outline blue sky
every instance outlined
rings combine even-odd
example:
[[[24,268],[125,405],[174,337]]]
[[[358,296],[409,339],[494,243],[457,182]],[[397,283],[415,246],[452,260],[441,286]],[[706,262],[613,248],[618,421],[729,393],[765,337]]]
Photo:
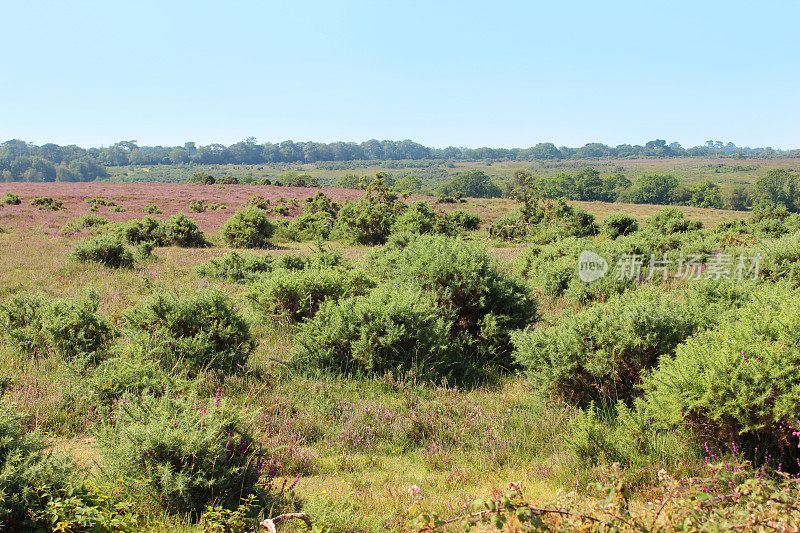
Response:
[[[99,146],[136,138],[140,144],[232,143],[253,135],[260,141],[411,139],[430,145],[526,147],[545,141],[575,147],[595,140],[613,145],[661,138],[691,147],[711,138],[749,146],[800,147],[800,2],[570,2],[463,1],[221,2],[7,1],[3,2],[0,63],[0,138]]]

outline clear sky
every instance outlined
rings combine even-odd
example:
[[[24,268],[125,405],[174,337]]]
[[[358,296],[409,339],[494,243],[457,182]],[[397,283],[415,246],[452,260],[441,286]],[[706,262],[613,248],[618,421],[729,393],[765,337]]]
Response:
[[[155,2],[0,0],[0,141],[12,138],[96,147],[134,138],[141,144],[177,145],[187,141],[233,143],[253,135],[260,141],[411,139],[430,146],[528,147],[544,140],[575,147],[591,142],[640,144],[657,137],[691,146],[713,139],[749,146],[800,148],[800,2],[638,1],[338,1],[163,1]]]

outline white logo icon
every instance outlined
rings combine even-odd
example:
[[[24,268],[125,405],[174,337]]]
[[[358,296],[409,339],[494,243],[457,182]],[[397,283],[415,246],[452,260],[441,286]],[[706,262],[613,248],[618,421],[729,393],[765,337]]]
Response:
[[[596,253],[589,251],[584,251],[579,255],[577,267],[579,278],[584,282],[588,283],[596,280],[604,276],[608,270],[608,263],[604,258]]]

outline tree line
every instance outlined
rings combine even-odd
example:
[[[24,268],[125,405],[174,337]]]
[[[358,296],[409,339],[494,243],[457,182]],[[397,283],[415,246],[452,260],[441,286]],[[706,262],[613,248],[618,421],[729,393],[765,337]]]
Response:
[[[614,147],[599,143],[590,143],[578,148],[557,147],[552,143],[541,143],[528,148],[465,148],[461,147],[433,148],[408,140],[398,141],[333,142],[329,143],[284,141],[279,143],[258,143],[254,137],[227,146],[222,144],[197,145],[188,141],[182,146],[139,146],[136,141],[120,141],[108,147],[83,148],[75,145],[62,146],[52,143],[37,145],[16,139],[0,143],[0,178],[4,181],[89,181],[107,177],[106,167],[133,165],[227,164],[300,163],[347,161],[456,160],[516,160],[521,161],[608,158],[653,158],[722,156],[729,157],[800,157],[800,150],[777,150],[769,147],[759,148],[738,147],[732,143],[708,140],[704,145],[686,149],[676,142],[671,143],[658,139],[639,145],[622,144]]]

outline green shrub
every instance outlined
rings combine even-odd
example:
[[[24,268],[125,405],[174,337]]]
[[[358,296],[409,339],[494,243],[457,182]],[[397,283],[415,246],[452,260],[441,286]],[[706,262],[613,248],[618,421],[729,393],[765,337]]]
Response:
[[[329,197],[320,191],[312,197],[305,198],[303,202],[303,207],[304,213],[310,214],[323,213],[335,218],[340,208],[340,205]]]
[[[132,219],[117,225],[111,231],[120,236],[121,239],[130,244],[139,244],[145,242],[151,242],[157,245],[163,245],[165,240],[163,226],[163,222],[151,216],[145,216],[140,220]]]
[[[253,281],[261,275],[272,271],[274,262],[272,257],[267,255],[243,254],[235,251],[231,251],[219,257],[210,259],[207,263],[198,266],[197,271],[200,276],[209,278],[222,280],[231,283],[240,283]]]
[[[631,234],[637,231],[639,227],[638,222],[634,217],[621,213],[614,213],[605,218],[602,224],[602,231],[612,239],[616,239],[617,237]]]
[[[233,176],[224,176],[217,181],[218,184],[227,185],[235,185],[240,183],[239,179],[237,177]]]
[[[50,352],[82,365],[94,359],[100,359],[112,336],[112,330],[106,319],[97,312],[100,303],[99,298],[95,293],[90,292],[78,298],[66,300],[48,300],[38,296],[26,295],[16,296],[3,304],[0,313],[0,318],[5,335],[9,342],[28,353],[44,353]]]
[[[647,224],[651,227],[663,234],[667,235],[675,233],[692,231],[702,229],[703,225],[701,221],[693,220],[686,218],[681,209],[669,207],[661,210],[655,214],[648,220]]]
[[[53,526],[47,512],[48,506],[53,500],[62,498],[70,494],[75,483],[76,466],[72,461],[47,452],[47,447],[42,439],[35,433],[25,433],[23,429],[23,417],[10,409],[4,402],[0,402],[0,524],[11,531],[35,531]]]
[[[116,206],[116,203],[110,200],[100,197],[92,197],[94,198],[86,199],[86,203],[93,205],[111,207]]]
[[[335,222],[335,217],[324,211],[318,211],[313,213],[304,213],[294,218],[284,225],[278,231],[279,235],[289,240],[297,242],[315,240],[319,239],[326,240],[329,238]]]
[[[294,364],[302,368],[322,368],[348,374],[381,374],[391,372],[401,375],[413,371],[427,377],[445,376],[462,371],[462,367],[474,362],[453,351],[450,346],[450,317],[436,303],[432,296],[417,289],[392,285],[381,285],[366,295],[326,301],[313,318],[301,324],[297,337],[298,351]]]
[[[227,372],[234,371],[242,367],[255,347],[247,322],[238,314],[227,297],[216,291],[205,291],[183,298],[167,294],[157,294],[142,302],[124,314],[133,341],[147,348],[150,354],[168,366],[179,363],[194,372],[205,368]]]
[[[458,229],[468,231],[480,229],[481,219],[479,215],[462,210],[459,209],[446,214],[444,218],[448,224]]]
[[[661,357],[672,355],[677,345],[701,328],[701,321],[685,303],[653,289],[640,289],[614,296],[605,303],[595,305],[579,313],[561,317],[557,325],[512,334],[516,360],[527,369],[530,380],[538,388],[573,402],[582,403],[592,399],[600,399],[605,401],[628,400],[636,396],[642,372],[655,367]]]
[[[155,204],[150,204],[146,206],[145,205],[145,210],[144,210],[146,214],[161,214],[164,212]]]
[[[760,255],[759,275],[765,279],[772,281],[776,281],[784,279],[797,283],[800,279],[800,232],[795,234],[787,235],[773,241],[764,242],[757,249],[746,249],[743,255]]]
[[[327,268],[307,268],[300,270],[279,270],[255,283],[249,289],[247,297],[255,311],[262,316],[269,316],[279,314],[286,316],[293,320],[307,319],[314,315],[322,303],[328,300],[335,300],[348,296],[364,294],[373,284],[363,273],[338,267]]]
[[[109,220],[103,217],[91,214],[84,214],[62,226],[61,231],[64,232],[80,232],[88,228],[100,228],[108,224]]]
[[[56,200],[51,197],[34,197],[30,202],[31,205],[41,210],[51,210],[55,211],[63,208],[63,202],[59,200]]]
[[[201,172],[197,172],[190,177],[188,181],[190,183],[202,184],[207,185],[212,185],[216,183],[216,179],[211,175],[207,173]]]
[[[13,205],[21,205],[21,200],[19,196],[10,192],[6,192],[6,193],[2,200],[2,204]]]
[[[131,268],[134,263],[133,255],[117,235],[102,235],[97,237],[82,240],[76,244],[69,256],[71,260],[84,263],[93,262],[98,263],[109,268]]]
[[[264,210],[269,209],[270,205],[270,200],[265,198],[260,195],[253,195],[245,202],[244,207],[253,207]]]
[[[383,244],[391,232],[391,228],[397,214],[401,211],[403,206],[397,199],[397,195],[386,188],[384,184],[383,177],[379,176],[368,188],[366,194],[357,202],[345,203],[339,211],[334,228],[334,235],[344,242],[355,244],[372,245]]]
[[[800,456],[798,449],[798,414],[800,410],[800,317],[800,293],[784,285],[762,287],[749,302],[713,329],[696,335],[677,348],[676,357],[663,360],[653,375],[645,380],[647,400],[656,419],[665,424],[690,424],[699,443],[707,442],[730,447],[737,444],[753,458],[762,460],[770,454],[774,455],[773,459],[793,468]]]
[[[530,296],[524,285],[499,269],[496,262],[484,248],[461,239],[432,235],[424,235],[410,241],[402,249],[390,249],[370,259],[375,274],[383,278],[417,286],[433,294],[437,302],[453,318],[452,331],[468,359],[474,357],[489,367],[494,365],[507,366],[512,364],[508,332],[525,326],[537,320],[536,302]]]
[[[165,221],[162,226],[163,236],[163,240],[161,244],[165,246],[192,247],[206,247],[208,243],[203,234],[199,229],[194,221],[190,220],[184,213],[178,213]]]
[[[216,201],[201,199],[189,202],[190,211],[200,213],[207,211],[214,211],[226,209],[228,207],[224,204]]]
[[[233,510],[248,494],[263,495],[257,483],[264,460],[247,429],[247,420],[242,417],[240,409],[234,407],[224,399],[203,399],[191,393],[178,396],[166,394],[159,398],[130,396],[118,409],[116,423],[100,433],[100,440],[107,452],[107,459],[116,473],[133,484],[138,480],[143,480],[157,503],[170,513],[190,513],[192,519],[196,521],[207,505],[214,504]]]
[[[160,366],[158,362],[128,351],[105,360],[94,369],[89,380],[90,387],[98,405],[108,408],[128,394],[139,396],[146,394],[157,396],[162,395],[173,378]]]
[[[239,248],[261,248],[271,246],[270,238],[274,235],[275,226],[266,216],[263,212],[253,207],[249,207],[244,210],[237,211],[233,216],[226,221],[222,228],[222,236],[229,245]]]
[[[397,217],[391,228],[391,232],[396,233],[404,233],[402,232],[423,234],[435,232],[436,224],[436,214],[426,201],[418,201],[412,203]]]

